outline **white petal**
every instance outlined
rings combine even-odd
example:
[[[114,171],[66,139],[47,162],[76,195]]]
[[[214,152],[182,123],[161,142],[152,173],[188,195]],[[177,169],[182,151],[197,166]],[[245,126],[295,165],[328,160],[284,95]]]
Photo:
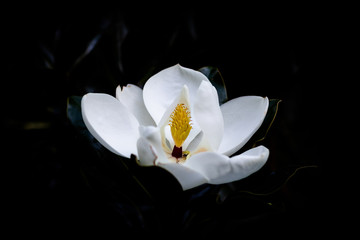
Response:
[[[194,139],[190,141],[188,147],[187,145],[186,150],[192,152],[199,148],[199,144],[200,144],[203,138],[203,134],[204,135],[202,131],[201,131],[193,138]]]
[[[218,152],[229,156],[237,151],[246,144],[246,143],[251,137],[260,127],[266,115],[268,108],[269,101],[267,97],[249,96],[240,97],[227,102],[221,106],[221,110],[223,115],[224,123],[224,133],[222,141],[219,148]]]
[[[166,164],[159,164],[158,166],[163,168],[170,172],[179,182],[184,190],[187,190],[196,187],[205,183],[208,181],[203,175],[198,172],[186,167],[181,164],[173,163],[170,163]]]
[[[199,72],[188,68],[184,68],[178,64],[177,65],[167,68],[152,76],[146,83],[143,90],[144,103],[148,111],[154,120],[158,125],[162,117],[169,106],[175,99],[179,95],[182,90],[184,85],[187,85],[189,89],[190,101],[195,97],[197,90],[200,85],[202,81],[209,81],[206,76]]]
[[[145,138],[141,137],[140,137],[137,142],[138,159],[137,160],[139,165],[144,166],[151,166],[155,165],[155,163],[158,157],[155,149]]]
[[[203,81],[198,89],[194,105],[193,112],[195,120],[199,125],[204,134],[204,138],[211,147],[211,150],[216,151],[221,143],[224,131],[224,122],[221,110],[219,104],[217,92],[215,88],[209,82]]]
[[[116,97],[124,106],[128,108],[131,113],[136,117],[140,124],[140,125],[151,126],[155,126],[155,123],[148,112],[145,106],[143,99],[143,93],[142,89],[135,85],[129,84],[125,87],[125,86],[121,89],[120,85],[116,89]]]
[[[229,158],[228,156],[222,155],[218,153],[212,152],[206,152],[197,154],[191,157],[186,161],[184,165],[200,173],[206,177],[211,184],[219,184],[226,183],[239,180],[246,177],[259,170],[266,162],[268,158],[269,154],[269,150],[263,146],[259,146],[249,150],[239,155]]]
[[[172,173],[179,182],[184,190],[195,187],[207,182],[207,179],[199,173],[191,169],[185,167],[180,164],[171,162],[167,157],[166,153],[162,149],[163,147],[160,138],[160,132],[159,128],[148,126],[149,127],[140,126],[139,129],[141,137],[139,138],[137,146],[138,148],[138,163],[143,166],[148,166],[155,165],[163,168]]]
[[[137,154],[136,142],[139,137],[138,122],[135,118],[122,103],[112,96],[105,94],[88,93],[82,99],[81,106],[83,119],[85,124],[92,135],[105,147],[114,153],[123,156],[128,157],[132,154]]]
[[[138,141],[138,148],[140,164],[141,164],[141,162],[145,163],[142,165],[147,165],[151,162],[155,164],[159,162],[165,162],[165,163],[169,162],[169,161],[164,151],[164,148],[166,143],[162,141],[160,132],[160,128],[155,127],[151,126],[140,126],[139,129],[141,140]],[[146,143],[142,146],[141,143]],[[144,142],[146,141],[147,143]]]

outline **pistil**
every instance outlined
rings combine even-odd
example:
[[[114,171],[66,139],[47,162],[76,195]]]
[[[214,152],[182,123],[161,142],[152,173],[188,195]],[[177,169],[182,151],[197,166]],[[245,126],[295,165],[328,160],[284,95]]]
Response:
[[[177,147],[175,144],[172,152],[172,156],[178,159],[179,158],[183,157],[182,148],[183,147]]]

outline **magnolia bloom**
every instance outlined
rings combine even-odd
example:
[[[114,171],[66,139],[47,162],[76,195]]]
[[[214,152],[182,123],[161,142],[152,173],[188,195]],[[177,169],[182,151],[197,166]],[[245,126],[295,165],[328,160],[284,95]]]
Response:
[[[130,84],[125,87],[116,89],[116,98],[106,94],[90,93],[83,96],[81,105],[84,122],[90,132],[101,144],[114,153],[129,158],[133,154],[137,156],[138,163],[143,166],[159,166],[170,172],[179,181],[184,191],[205,183],[220,184],[235,181],[246,177],[260,169],[268,159],[269,151],[264,145],[256,147],[234,156],[229,157],[242,148],[261,125],[267,112],[269,102],[267,97],[245,96],[228,101],[220,106],[216,89],[201,72],[175,65],[160,72],[148,79],[143,89]]]

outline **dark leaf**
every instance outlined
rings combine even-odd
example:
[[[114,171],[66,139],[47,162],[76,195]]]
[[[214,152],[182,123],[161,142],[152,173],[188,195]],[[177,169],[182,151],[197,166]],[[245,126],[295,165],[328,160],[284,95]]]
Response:
[[[102,35],[103,34],[97,34],[87,45],[86,49],[85,50],[76,60],[73,66],[74,69],[85,57],[89,55],[98,43]]]
[[[39,45],[42,55],[42,59],[43,57],[44,64],[47,69],[53,69],[55,64],[55,59],[53,53],[49,50],[50,49],[43,44],[41,44]]]
[[[224,103],[228,100],[226,88],[224,81],[220,72],[218,68],[210,66],[206,66],[199,69],[199,71],[205,75],[216,89],[218,93],[219,101],[220,105]]]
[[[116,25],[116,31],[115,29],[116,35],[116,46],[115,44],[117,55],[117,61],[120,72],[122,72],[124,71],[123,62],[123,52],[122,47],[123,49],[123,43],[125,39],[128,34],[128,29],[124,22],[124,21],[120,20],[122,21],[118,21]]]
[[[81,101],[82,97],[80,96],[72,96],[68,98],[67,103],[67,115],[70,121],[74,126],[80,130],[82,129],[86,129],[86,127],[83,121],[82,115],[81,112]]]
[[[77,57],[72,67],[73,69],[87,57],[95,48],[99,44],[100,40],[104,34],[105,30],[110,26],[110,21],[106,20],[102,22],[102,23],[99,27],[99,29],[95,35],[95,36],[91,38],[91,40],[86,43],[86,47],[84,52]]]
[[[264,140],[267,134],[275,119],[278,110],[278,106],[281,101],[282,100],[276,99],[270,99],[269,101],[269,105],[267,113],[263,122],[261,126],[248,142],[244,148],[242,149],[246,149],[249,147],[254,147],[260,142]]]

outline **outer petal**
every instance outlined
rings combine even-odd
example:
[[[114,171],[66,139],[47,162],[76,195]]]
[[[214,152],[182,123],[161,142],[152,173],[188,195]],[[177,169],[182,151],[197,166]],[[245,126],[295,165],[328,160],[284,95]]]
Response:
[[[129,84],[127,86],[122,88],[119,85],[116,90],[116,97],[123,105],[127,107],[132,114],[136,117],[140,124],[140,125],[149,126],[155,126],[155,123],[148,112],[145,106],[143,99],[143,93],[142,89],[135,85]]]
[[[123,104],[115,98],[106,94],[101,94],[89,93],[83,97],[81,102],[82,114],[84,122],[90,132],[101,144],[114,153],[123,156],[128,157],[132,154],[137,154],[136,143],[139,136],[138,128],[139,124],[135,117],[133,116]]]
[[[190,101],[195,97],[197,90],[200,85],[202,81],[209,81],[206,76],[199,72],[191,69],[185,68],[177,64],[177,65],[167,68],[152,76],[146,83],[143,90],[144,103],[148,111],[154,120],[157,125],[159,123],[166,110],[169,106],[175,99],[180,93],[184,85],[187,85],[189,89]]]
[[[199,125],[204,134],[204,139],[211,145],[211,150],[216,151],[218,148],[222,140],[224,131],[224,122],[221,110],[219,104],[218,96],[215,87],[212,86],[211,83],[203,81],[198,89],[193,111],[195,120]]]
[[[229,156],[237,151],[246,144],[246,143],[251,137],[260,127],[266,115],[268,108],[269,101],[267,97],[249,96],[240,97],[227,102],[221,106],[221,110],[223,115],[224,123],[224,135],[218,151],[218,152]]]
[[[197,154],[192,157],[185,162],[184,166],[192,169],[200,173],[206,177],[211,184],[220,184],[234,181],[239,180],[248,176],[257,171],[265,164],[267,160],[269,155],[269,151],[266,147],[262,146],[257,147],[249,150],[239,155],[230,158],[227,156],[223,155],[213,152],[206,152]]]
[[[192,169],[180,164],[174,163],[169,163],[167,164],[158,164],[158,166],[163,168],[170,172],[179,182],[184,190],[187,190],[203,184],[208,182],[207,178],[200,173]]]

